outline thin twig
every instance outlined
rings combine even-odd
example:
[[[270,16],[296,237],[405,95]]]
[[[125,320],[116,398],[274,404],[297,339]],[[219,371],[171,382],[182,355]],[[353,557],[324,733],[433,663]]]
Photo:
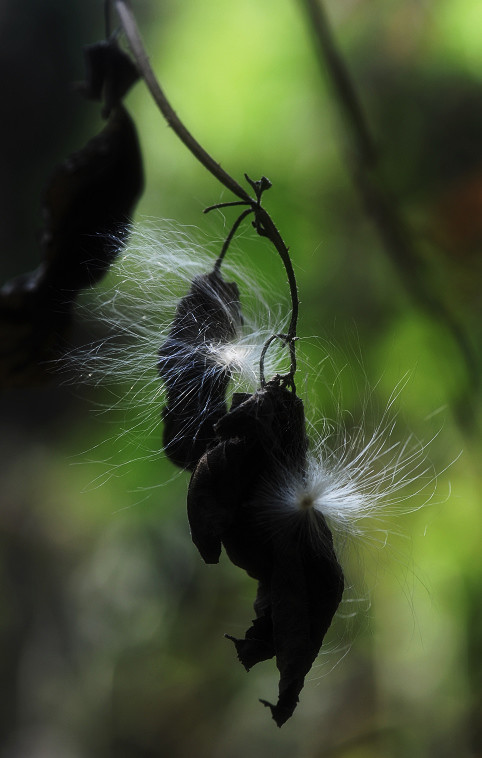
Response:
[[[245,206],[247,203],[244,201],[233,201],[231,202],[225,202],[217,203],[208,207],[204,209],[203,213],[207,214],[212,211],[229,207],[241,206]]]
[[[229,233],[224,242],[223,246],[219,255],[215,263],[214,270],[219,271],[220,267],[228,249],[231,242],[239,226],[246,217],[253,212],[253,209],[250,207],[243,211],[234,223]]]
[[[415,300],[434,318],[442,322],[451,334],[463,356],[472,388],[479,386],[479,371],[472,347],[464,330],[445,303],[431,291],[427,283],[427,272],[414,243],[413,234],[400,214],[388,192],[384,189],[378,166],[378,153],[355,88],[343,59],[338,50],[321,0],[301,0],[313,31],[322,68],[327,71],[329,78],[354,149],[354,160],[349,162],[355,184],[361,196],[366,209],[373,220],[387,252],[394,263],[407,289]]]
[[[289,252],[279,232],[271,218],[264,208],[258,206],[255,210],[255,220],[254,225],[258,235],[268,237],[272,243],[276,248],[284,264],[288,279],[292,304],[292,313],[286,338],[290,351],[291,367],[290,372],[293,377],[296,370],[296,354],[295,345],[297,330],[297,324],[299,312],[299,301],[295,276]]]

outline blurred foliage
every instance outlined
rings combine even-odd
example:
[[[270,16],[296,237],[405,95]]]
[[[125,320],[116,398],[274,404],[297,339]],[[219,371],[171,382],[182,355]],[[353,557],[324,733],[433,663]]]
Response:
[[[340,405],[349,417],[373,425],[395,387],[409,377],[399,399],[398,434],[429,442],[428,454],[439,477],[432,503],[395,523],[386,548],[361,543],[343,556],[354,587],[348,595],[357,612],[350,621],[347,605],[336,621],[292,720],[278,731],[256,698],[274,696],[277,678],[272,661],[245,675],[223,635],[242,632],[251,616],[251,581],[223,560],[220,567],[205,567],[190,542],[185,512],[186,479],[164,459],[144,453],[159,447],[160,429],[118,436],[119,427],[128,429],[134,412],[114,413],[108,392],[62,386],[8,392],[1,398],[0,619],[0,754],[6,758],[157,757],[233,758],[271,754],[293,758],[482,756],[482,680],[480,406],[476,393],[461,411],[470,391],[466,368],[451,334],[410,299],[354,189],[344,147],[349,146],[329,80],[318,64],[300,3],[289,0],[245,0],[241,3],[133,1],[151,59],[174,106],[196,137],[234,177],[267,175],[274,184],[265,201],[291,249],[301,295],[299,388],[309,404],[311,418],[336,418]],[[478,0],[329,0],[327,11],[380,151],[385,182],[414,235],[429,278],[467,332],[480,368],[482,205],[482,83],[481,12]],[[68,86],[83,77],[81,46],[102,37],[101,2],[5,1],[0,12],[0,51],[4,73],[1,126],[1,281],[37,265],[40,191],[54,165],[95,132],[97,115]],[[230,211],[203,218],[203,207],[231,198],[189,154],[163,122],[144,87],[138,84],[127,100],[139,129],[146,165],[146,190],[137,215],[172,219],[221,239],[231,222]],[[237,245],[271,283],[275,301],[286,286],[278,259],[246,228]]]

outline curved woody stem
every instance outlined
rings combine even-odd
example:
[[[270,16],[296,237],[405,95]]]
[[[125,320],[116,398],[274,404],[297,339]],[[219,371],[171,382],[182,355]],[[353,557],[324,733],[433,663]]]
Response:
[[[203,148],[183,124],[170,104],[153,71],[143,44],[133,13],[127,0],[114,0],[116,9],[124,32],[141,74],[144,79],[153,98],[167,122],[179,138],[201,163],[224,185],[242,200],[249,204],[253,201],[249,195]]]
[[[256,200],[215,161],[186,128],[170,104],[152,69],[128,0],[113,0],[123,30],[140,72],[154,100],[168,124],[190,151],[205,168],[240,200],[211,206],[205,212],[218,208],[239,205],[249,206],[236,221],[224,244],[215,266],[219,268],[225,253],[238,226],[249,213],[254,212],[253,225],[258,234],[269,239],[277,251],[284,265],[288,280],[292,305],[292,313],[287,335],[274,335],[267,340],[263,349],[260,365],[261,383],[264,384],[264,357],[269,346],[274,339],[282,338],[289,345],[291,366],[285,382],[295,388],[293,379],[296,369],[295,345],[299,306],[298,291],[293,267],[288,248],[285,244],[269,213],[261,205],[261,194],[272,185],[265,177],[258,181],[252,181],[246,174],[246,179],[255,192]]]

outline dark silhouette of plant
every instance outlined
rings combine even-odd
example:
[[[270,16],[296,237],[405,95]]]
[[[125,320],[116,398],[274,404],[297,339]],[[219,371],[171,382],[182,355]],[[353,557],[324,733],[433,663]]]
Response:
[[[44,227],[40,243],[43,263],[33,272],[22,275],[4,285],[0,291],[0,385],[4,387],[33,384],[49,379],[53,361],[59,359],[64,350],[72,322],[72,306],[80,291],[98,282],[106,272],[127,238],[132,213],[143,187],[142,159],[135,126],[121,99],[138,77],[134,64],[113,39],[89,46],[85,50],[87,80],[79,88],[87,98],[103,102],[102,114],[107,120],[106,126],[79,151],[70,155],[52,174],[43,196]]]

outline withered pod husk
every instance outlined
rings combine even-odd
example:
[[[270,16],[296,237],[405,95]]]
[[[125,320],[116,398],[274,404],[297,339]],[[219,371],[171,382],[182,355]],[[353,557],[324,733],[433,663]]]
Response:
[[[50,375],[45,362],[58,359],[64,348],[64,342],[71,324],[72,306],[80,290],[96,283],[106,272],[127,237],[132,214],[143,187],[142,159],[135,125],[119,99],[136,79],[136,71],[126,55],[112,41],[92,46],[88,56],[88,80],[83,89],[87,96],[96,99],[107,98],[103,115],[109,116],[106,126],[80,150],[72,154],[55,169],[45,190],[42,201],[44,227],[40,241],[43,259],[36,271],[14,278],[0,289],[0,386],[28,384],[44,380]]]
[[[240,661],[248,670],[256,663],[275,656],[280,675],[278,703],[274,705],[262,700],[270,709],[279,727],[291,716],[297,704],[304,680],[316,657],[342,597],[344,585],[343,573],[335,555],[332,536],[323,516],[315,510],[297,511],[282,503],[284,485],[294,481],[302,484],[306,466],[307,442],[303,404],[295,394],[282,387],[277,377],[253,395],[240,394],[234,396],[232,409],[215,425],[218,443],[203,455],[192,475],[188,496],[188,513],[193,540],[206,562],[217,563],[223,545],[231,560],[259,582],[255,606],[256,617],[243,639],[232,638]]]

